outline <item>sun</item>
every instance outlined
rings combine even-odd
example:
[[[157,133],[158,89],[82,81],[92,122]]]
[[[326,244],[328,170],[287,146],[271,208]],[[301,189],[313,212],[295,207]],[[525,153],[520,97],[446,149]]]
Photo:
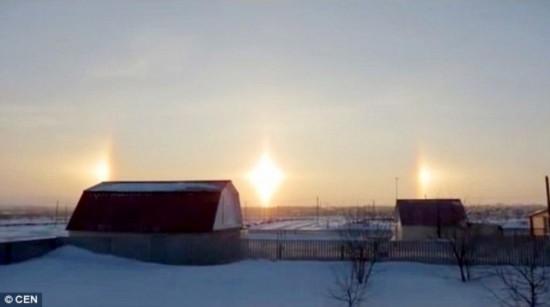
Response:
[[[424,167],[422,168],[421,168],[419,172],[418,177],[420,183],[423,187],[427,187],[431,181],[432,177],[432,173],[431,172],[428,168]]]
[[[95,166],[93,171],[95,176],[98,181],[102,182],[108,180],[110,176],[110,167],[107,161],[99,161]]]
[[[418,176],[418,190],[419,196],[422,196],[427,197],[427,194],[429,189],[432,184],[433,178],[433,173],[431,169],[424,165],[419,168],[417,176]]]
[[[274,192],[284,177],[284,174],[279,170],[270,157],[266,154],[264,154],[254,169],[248,174],[248,178],[250,182],[256,189],[263,205],[267,206]]]

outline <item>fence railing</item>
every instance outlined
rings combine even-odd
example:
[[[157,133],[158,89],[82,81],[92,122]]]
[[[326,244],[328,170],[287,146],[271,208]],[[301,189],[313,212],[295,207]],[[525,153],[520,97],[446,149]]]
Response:
[[[276,240],[242,239],[241,244],[242,258],[278,260],[340,261],[349,259],[349,243],[344,240]],[[523,264],[527,265],[534,262],[538,265],[550,266],[550,239],[546,237],[542,238],[526,237],[501,237],[478,240],[469,247],[468,261],[473,264],[488,265]],[[375,251],[378,261],[409,261],[439,264],[451,264],[457,261],[453,248],[449,241],[439,240],[431,241],[389,241],[379,242],[375,245],[370,241],[364,241],[365,251],[371,253]],[[0,243],[0,264],[7,264],[26,260],[40,256],[58,247],[71,243],[65,239],[57,238]]]
[[[477,241],[465,247],[455,246],[455,250],[463,248],[469,261],[474,264],[498,265],[505,264],[519,264],[531,260],[535,261],[540,265],[550,265],[550,240],[546,238],[535,239],[527,236],[508,238],[490,238]],[[284,260],[298,260],[331,261],[345,260],[349,258],[346,241],[338,240],[268,240],[246,239],[242,241],[246,257],[255,259]],[[409,261],[442,264],[454,263],[457,259],[449,241],[441,240],[431,241],[391,241],[379,242],[376,248],[377,261]],[[372,244],[366,241],[364,245],[366,249],[372,248]]]

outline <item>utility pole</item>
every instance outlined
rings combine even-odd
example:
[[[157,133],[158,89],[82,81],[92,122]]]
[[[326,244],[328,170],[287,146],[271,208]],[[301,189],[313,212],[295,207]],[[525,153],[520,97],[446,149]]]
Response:
[[[317,195],[316,200],[316,224],[319,225],[319,213],[320,209],[319,198]]]
[[[58,216],[59,206],[59,202],[57,199],[56,204],[55,215],[54,226],[56,228],[57,228]]]
[[[547,203],[547,207],[550,213],[550,192],[549,181],[549,177],[547,176],[545,176],[546,189]]]

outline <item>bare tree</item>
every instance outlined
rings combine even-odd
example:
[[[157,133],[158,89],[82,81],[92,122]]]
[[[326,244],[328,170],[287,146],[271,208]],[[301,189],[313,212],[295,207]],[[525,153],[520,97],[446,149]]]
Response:
[[[523,244],[517,245],[514,251],[516,260],[506,267],[501,267],[495,270],[495,276],[497,277],[498,287],[494,287],[489,289],[502,306],[527,306],[531,307],[540,306],[548,306],[550,297],[550,273],[549,268],[544,266],[546,258],[544,260],[546,240],[540,240],[530,238]]]
[[[462,282],[468,282],[472,277],[472,267],[474,263],[480,237],[473,232],[471,228],[465,227],[451,232],[447,238],[446,242],[447,242],[452,252],[455,262],[459,269]]]
[[[357,278],[354,273],[353,269],[349,270],[336,270],[333,272],[334,278],[334,287],[328,290],[329,297],[335,300],[345,303],[349,307],[355,307],[360,305],[364,299],[366,293],[367,287],[367,282],[359,283]]]
[[[486,243],[494,242],[499,240],[498,236],[502,234],[492,232],[487,227],[494,227],[491,229],[498,229],[498,226],[492,226],[488,223],[489,215],[488,211],[482,211],[478,209],[474,223],[469,222],[463,227],[457,228],[451,231],[446,231],[446,240],[452,252],[456,265],[458,266],[462,282],[466,282],[472,279],[473,275],[473,268],[476,263],[476,258],[482,254],[483,246],[491,248],[492,244],[487,245]],[[492,253],[492,249],[487,252]],[[486,228],[485,232],[482,228]]]
[[[344,226],[340,231],[342,254],[349,264],[348,269],[335,273],[334,288],[329,289],[329,296],[336,300],[346,302],[348,306],[359,306],[363,300],[369,280],[372,275],[374,266],[379,259],[380,251],[380,247],[384,241],[388,241],[391,234],[389,226],[384,228],[375,218],[374,213],[369,213],[364,209],[357,208],[355,211],[351,211],[346,214],[346,222]]]

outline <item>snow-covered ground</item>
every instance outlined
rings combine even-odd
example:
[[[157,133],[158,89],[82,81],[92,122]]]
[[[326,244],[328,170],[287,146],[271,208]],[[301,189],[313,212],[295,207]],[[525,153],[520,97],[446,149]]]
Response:
[[[65,236],[68,234],[65,230],[65,224],[46,223],[44,224],[41,223],[37,224],[24,224],[22,223],[18,225],[0,225],[0,242],[5,242],[23,240],[33,239],[48,238],[59,236]]]
[[[374,232],[379,232],[384,230],[390,233],[393,228],[393,223],[388,221],[372,221],[367,224],[347,224],[346,218],[339,216],[325,216],[318,219],[314,217],[288,220],[277,220],[252,223],[248,229],[248,238],[252,239],[281,240],[338,240],[342,239],[342,231],[352,230],[370,230]]]
[[[23,218],[17,217],[19,218],[0,219],[0,226],[14,226],[18,225],[39,224],[51,224],[55,222],[55,219],[48,217],[42,216],[44,217],[27,218]]]
[[[358,225],[346,225],[346,218],[339,216],[321,216],[317,221],[317,217],[308,217],[296,219],[286,219],[267,221],[248,221],[249,229],[248,227],[249,238],[254,239],[319,240],[337,240],[341,238],[339,231],[343,228],[353,228]],[[58,236],[66,236],[65,225],[65,221],[55,224],[54,220],[50,218],[45,217],[36,219],[22,219],[0,220],[0,242],[14,241],[25,239],[31,239],[46,238]],[[526,220],[522,219],[514,219],[506,222],[502,220],[491,220],[492,223],[503,224],[503,228],[514,231],[525,230],[524,232],[528,231],[528,224]],[[390,231],[395,227],[390,221],[378,221],[371,223],[369,227],[379,230],[384,229]],[[366,226],[361,225],[362,229]]]
[[[342,226],[345,222],[345,218],[337,216],[331,217],[321,217],[317,220],[315,217],[286,220],[273,221],[260,223],[254,223],[251,227],[251,229],[256,230],[322,230],[336,229]]]
[[[88,252],[71,246],[65,246],[42,257],[25,262],[0,267],[0,289],[4,292],[26,291],[43,293],[44,306],[103,306],[205,306],[278,306],[341,306],[327,296],[327,290],[333,286],[334,271],[343,268],[344,263],[326,262],[248,260],[227,265],[209,266],[173,266],[141,262]],[[477,280],[462,284],[459,280],[457,269],[453,266],[432,265],[412,263],[388,262],[378,264],[368,292],[366,306],[460,306],[499,306]]]

